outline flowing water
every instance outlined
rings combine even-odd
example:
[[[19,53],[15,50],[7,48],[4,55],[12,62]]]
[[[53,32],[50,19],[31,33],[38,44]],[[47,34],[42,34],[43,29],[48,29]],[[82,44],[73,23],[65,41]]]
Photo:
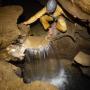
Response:
[[[38,80],[48,82],[56,86],[62,90],[89,90],[90,88],[90,77],[87,77],[82,74],[79,68],[75,67],[72,63],[72,61],[65,59],[58,59],[54,56],[56,56],[54,52],[53,51],[49,51],[52,52],[47,54],[45,50],[43,51],[38,51],[34,49],[32,50],[33,49],[28,49],[27,51],[26,49],[25,56],[26,54],[25,59],[24,68],[22,69],[23,73],[23,79],[25,83],[32,83],[30,82]],[[52,53],[53,54],[51,56],[47,56],[50,54]],[[41,52],[43,53],[38,53]],[[51,57],[52,56],[52,59]]]
[[[68,37],[63,37],[65,38],[62,38],[53,42],[54,41],[47,42],[43,42],[46,40],[44,40],[45,38],[42,39],[43,44],[35,44],[36,46],[30,44],[26,44],[26,45],[30,45],[31,48],[27,48],[24,53],[25,55],[25,59],[24,57],[25,63],[23,64],[22,73],[23,77],[23,81],[26,83],[30,83],[37,80],[48,82],[56,86],[61,90],[89,90],[90,88],[90,78],[83,75],[78,67],[73,65],[73,59],[75,55],[77,52],[76,46],[72,39]],[[33,40],[34,39],[30,40],[33,41]],[[38,42],[40,40],[39,38]],[[34,42],[37,43],[37,42],[38,41]],[[67,42],[62,42],[65,41]]]

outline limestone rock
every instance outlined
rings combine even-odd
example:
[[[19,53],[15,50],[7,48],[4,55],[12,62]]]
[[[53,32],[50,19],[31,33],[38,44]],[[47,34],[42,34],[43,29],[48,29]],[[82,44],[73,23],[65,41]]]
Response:
[[[80,64],[81,65],[83,66],[80,66],[80,68],[83,74],[90,77],[90,55],[87,54],[81,51],[75,56],[75,58],[74,59],[76,63]]]
[[[19,23],[21,24],[18,24],[18,28],[20,29],[23,36],[29,35],[28,34],[30,31],[30,26],[28,25],[24,25],[23,23]]]
[[[5,60],[3,61],[9,61],[12,57],[13,59],[13,57],[9,55],[7,51],[4,49],[5,50],[1,50],[0,53],[0,61],[3,60],[1,61]]]
[[[7,51],[9,55],[15,58],[18,58],[20,60],[22,60],[24,56],[24,52],[26,48],[25,49],[24,45],[11,45],[7,47]],[[14,62],[15,61],[18,59],[15,60],[14,58]]]
[[[77,5],[78,6],[85,12],[89,14],[90,14],[90,0],[74,0],[74,1]]]
[[[74,59],[75,61],[76,62],[84,66],[90,66],[90,55],[89,55],[85,53],[80,51],[75,57]]]
[[[0,49],[7,47],[7,46],[13,42],[13,40],[15,40],[18,36],[20,33],[20,32],[17,26],[17,20],[19,16],[22,12],[23,11],[21,6],[17,6],[13,5],[12,6],[8,6],[0,7]]]
[[[58,0],[58,1],[66,11],[68,11],[70,14],[73,15],[74,17],[77,17],[81,19],[89,20],[90,21],[90,15],[88,13],[90,13],[90,0]],[[89,12],[87,13],[87,12]],[[79,7],[80,7],[80,8]],[[78,13],[77,13],[78,12]]]
[[[8,62],[4,62],[0,61],[0,90],[7,90],[5,89],[9,90],[13,89],[11,90],[16,90],[17,87],[17,90],[20,90],[21,85],[23,85],[24,84],[22,80],[23,79],[18,78],[15,74],[12,68],[12,67],[15,68],[15,66],[11,66],[13,65],[6,63]]]

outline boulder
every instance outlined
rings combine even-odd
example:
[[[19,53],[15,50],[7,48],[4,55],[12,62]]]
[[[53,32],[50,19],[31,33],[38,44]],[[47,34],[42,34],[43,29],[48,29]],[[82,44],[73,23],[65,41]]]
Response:
[[[74,57],[75,62],[82,65],[83,66],[90,66],[90,55],[87,54],[81,51]]]
[[[17,20],[20,15],[21,14],[23,10],[21,6],[10,5],[12,6],[8,6],[0,7],[0,49],[4,48],[8,46],[10,44],[17,38],[20,33],[20,32],[17,26]]]

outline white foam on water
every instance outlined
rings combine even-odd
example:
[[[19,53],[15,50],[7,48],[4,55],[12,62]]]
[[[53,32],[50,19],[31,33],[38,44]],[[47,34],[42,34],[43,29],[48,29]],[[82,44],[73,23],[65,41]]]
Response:
[[[59,89],[59,87],[64,88],[66,84],[68,84],[67,76],[65,71],[64,68],[61,68],[60,72],[59,73],[57,77],[56,75],[56,77],[51,79],[50,82],[52,84],[58,87]]]

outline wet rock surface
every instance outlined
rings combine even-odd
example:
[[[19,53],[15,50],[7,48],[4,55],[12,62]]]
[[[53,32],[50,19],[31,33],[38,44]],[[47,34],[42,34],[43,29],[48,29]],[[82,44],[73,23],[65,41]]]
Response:
[[[20,62],[20,59],[23,60],[24,54],[25,49],[30,48],[37,48],[37,49],[41,47],[43,47],[47,45],[49,41],[47,40],[46,39],[47,32],[44,31],[40,24],[41,23],[37,23],[37,24],[33,26],[35,27],[31,27],[31,31],[30,29],[28,33],[28,29],[29,29],[27,26],[20,24],[21,32],[22,33],[21,36],[22,38],[16,40],[19,41],[15,43],[10,45],[6,48],[6,53],[7,51],[8,55],[12,56],[11,59],[12,61],[16,61],[19,60]],[[22,41],[20,44],[20,39]],[[8,62],[10,59],[9,57],[9,59]],[[32,34],[34,35],[31,35]]]
[[[89,14],[90,14],[90,0],[81,0],[77,1],[79,0],[74,0],[74,3],[78,4],[76,5],[78,6],[85,12]]]
[[[83,66],[90,66],[90,55],[87,54],[83,52],[79,52],[75,57],[74,59],[76,63],[77,62],[79,64],[81,64]]]
[[[89,77],[90,77],[90,55],[85,53],[81,51],[75,56],[74,60],[75,62],[73,63],[77,64],[81,71],[83,75],[85,75]]]

